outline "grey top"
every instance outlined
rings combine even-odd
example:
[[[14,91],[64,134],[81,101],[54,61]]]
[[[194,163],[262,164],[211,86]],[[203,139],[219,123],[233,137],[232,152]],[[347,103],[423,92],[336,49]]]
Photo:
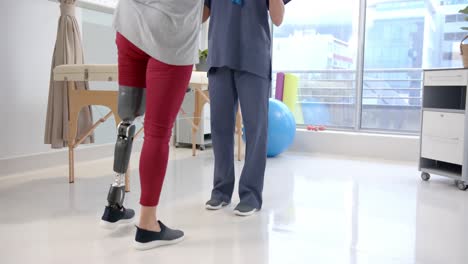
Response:
[[[114,21],[114,26],[117,31],[124,36],[135,45],[149,55],[158,60],[171,65],[188,65],[198,63],[199,35],[204,0],[120,0],[115,12]]]
[[[230,0],[205,0],[205,4],[210,10],[209,41],[209,48],[208,63],[210,67],[228,67],[232,69],[249,72],[265,78],[271,79],[271,39],[267,1],[257,0],[244,0],[242,5],[235,4]]]

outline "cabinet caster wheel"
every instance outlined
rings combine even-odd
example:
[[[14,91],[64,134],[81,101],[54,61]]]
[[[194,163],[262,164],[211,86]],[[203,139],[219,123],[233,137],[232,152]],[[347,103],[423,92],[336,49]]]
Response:
[[[204,151],[205,149],[205,145],[200,145],[199,148],[200,151]]]
[[[425,172],[424,171],[421,175],[421,179],[424,181],[428,181],[430,178],[430,174]]]
[[[457,181],[456,184],[459,190],[460,190],[464,191],[468,189],[467,183],[466,185],[463,181]]]
[[[180,146],[180,144],[179,143],[175,143],[174,146],[175,148],[179,148]]]

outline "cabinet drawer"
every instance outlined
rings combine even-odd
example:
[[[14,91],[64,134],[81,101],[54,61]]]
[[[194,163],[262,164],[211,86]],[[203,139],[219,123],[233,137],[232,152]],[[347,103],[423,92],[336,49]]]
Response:
[[[423,111],[423,118],[422,135],[425,136],[441,138],[455,140],[463,140],[464,136],[465,119],[465,115],[460,113],[451,113],[431,111]]]
[[[468,71],[463,69],[458,70],[448,70],[426,71],[424,73],[424,86],[464,86],[468,85]]]
[[[464,141],[462,140],[447,139],[438,137],[428,136],[423,135],[421,143],[421,157],[442,161],[462,165],[463,161],[464,145]]]

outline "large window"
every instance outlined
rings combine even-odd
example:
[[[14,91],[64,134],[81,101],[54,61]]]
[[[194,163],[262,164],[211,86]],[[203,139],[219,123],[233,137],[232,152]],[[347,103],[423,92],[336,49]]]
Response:
[[[459,29],[466,24],[464,16],[457,12],[468,4],[468,0],[330,0],[326,1],[294,0],[287,5],[287,14],[283,25],[273,30],[273,72],[284,72],[294,74],[300,78],[296,111],[301,112],[297,125],[321,124],[334,128],[412,133],[418,132],[420,125],[422,71],[426,68],[450,68],[462,66],[458,43],[468,32]],[[111,13],[118,0],[80,0],[79,5],[100,11]],[[89,46],[88,54],[95,45],[90,43],[105,35],[97,34],[93,37],[89,37],[92,32],[96,31],[95,26],[86,28],[87,19],[94,24],[102,24],[102,21],[93,21],[97,16],[84,14],[84,43]],[[93,55],[87,54],[88,61],[92,61]],[[111,36],[106,43],[114,43]]]
[[[316,1],[304,0],[293,0],[287,7],[287,15],[283,26],[274,29],[273,54],[273,71],[291,73],[300,77],[297,109],[302,112],[304,124],[321,124],[338,127],[353,127],[355,122],[356,98],[356,75],[359,15],[359,0],[332,0],[320,2],[319,6]]]
[[[464,17],[457,12],[468,4],[468,0],[436,1],[414,0],[334,0],[320,2],[305,0],[294,0],[287,7],[287,16],[283,26],[274,29],[273,68],[274,72],[287,72],[297,75],[300,79],[297,107],[302,112],[304,124],[324,124],[332,127],[415,133],[419,130],[421,98],[422,68],[440,68],[461,67],[461,59],[459,53],[459,43],[465,34],[461,29]]]

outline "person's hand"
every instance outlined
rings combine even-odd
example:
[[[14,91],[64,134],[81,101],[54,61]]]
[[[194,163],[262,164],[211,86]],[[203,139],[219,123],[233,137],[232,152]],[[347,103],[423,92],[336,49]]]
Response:
[[[269,0],[269,10],[271,19],[274,25],[279,26],[282,24],[284,16],[285,9],[283,0]]]
[[[206,22],[210,16],[210,10],[205,4],[203,11],[202,23]]]

